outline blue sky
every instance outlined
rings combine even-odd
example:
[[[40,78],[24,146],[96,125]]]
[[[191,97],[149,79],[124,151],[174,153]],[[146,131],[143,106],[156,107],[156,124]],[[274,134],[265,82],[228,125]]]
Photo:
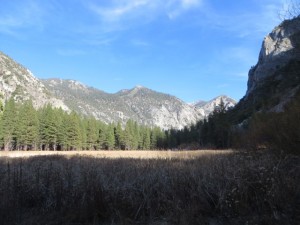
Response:
[[[222,94],[228,95],[238,100],[246,93],[248,71],[251,66],[256,64],[263,39],[280,21],[278,14],[286,0],[120,0],[0,0],[0,50],[7,54],[28,68],[39,78],[53,78],[74,79],[86,84],[111,93],[141,85],[162,92],[174,95],[187,102],[192,102],[200,99],[207,100]]]

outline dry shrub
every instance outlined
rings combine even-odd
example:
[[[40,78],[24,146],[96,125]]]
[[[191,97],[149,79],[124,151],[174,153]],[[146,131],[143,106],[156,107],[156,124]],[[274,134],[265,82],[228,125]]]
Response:
[[[299,171],[299,157],[293,156],[286,156],[282,158],[266,153],[233,153],[224,155],[205,155],[201,158],[191,159],[104,159],[75,156],[70,158],[66,158],[62,156],[41,156],[24,159],[18,159],[0,158],[0,221],[4,224],[54,224],[224,224],[297,224],[299,212]]]
[[[285,153],[300,154],[300,95],[286,108],[285,112],[278,113],[270,112],[260,113],[256,113],[248,122],[248,127],[244,130],[239,131],[235,133],[235,144],[238,148],[253,149],[270,149],[277,153]]]

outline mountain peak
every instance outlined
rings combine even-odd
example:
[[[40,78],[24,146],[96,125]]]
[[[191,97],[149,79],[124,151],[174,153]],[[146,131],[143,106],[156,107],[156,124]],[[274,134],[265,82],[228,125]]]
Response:
[[[31,72],[31,71],[20,64],[14,61],[13,59],[1,52],[0,53],[0,92],[4,97],[5,100],[12,98],[19,102],[23,102],[31,99],[36,109],[43,106],[46,104],[50,104],[56,107],[60,107],[67,111],[68,111],[68,107],[60,100],[51,95],[47,89],[40,80],[35,77]]]
[[[234,107],[237,103],[235,100],[225,95],[221,95],[207,102],[201,100],[193,104],[193,106],[199,109],[203,110],[203,111],[205,115],[209,115],[219,104],[220,106],[220,104],[222,100],[228,110],[228,108],[230,108]]]
[[[0,91],[5,97],[5,99],[12,97],[21,102],[31,99],[36,107],[41,107],[46,104],[50,104],[55,107],[61,107],[67,111],[72,110],[82,115],[93,117],[106,123],[120,122],[125,124],[130,118],[138,123],[153,127],[157,126],[163,129],[181,129],[188,125],[194,124],[199,120],[205,117],[204,111],[186,103],[174,96],[152,90],[140,85],[137,85],[131,89],[127,90],[122,90],[114,94],[110,94],[102,91],[95,88],[89,87],[76,80],[65,80],[56,78],[39,80],[27,69],[14,61],[7,56],[0,54]]]
[[[144,89],[145,87],[141,85],[137,85],[133,88],[136,89]]]

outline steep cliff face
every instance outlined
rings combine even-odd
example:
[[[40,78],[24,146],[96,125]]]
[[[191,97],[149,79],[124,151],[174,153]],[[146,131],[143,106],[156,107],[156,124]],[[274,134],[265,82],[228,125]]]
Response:
[[[296,96],[300,95],[300,16],[291,20],[284,21],[278,26],[264,39],[257,64],[249,70],[248,89],[246,94],[236,106],[233,111],[236,122],[241,122],[251,116],[254,112],[263,111],[283,112],[285,109],[286,104],[294,100]]]
[[[298,62],[300,61],[300,17],[291,20],[285,21],[275,28],[269,35],[265,37],[260,53],[258,62],[249,72],[248,88],[246,96],[247,96],[254,92],[260,86],[264,85],[264,80],[273,76],[273,79],[281,80],[286,78],[283,72],[279,73],[279,71],[293,61]]]

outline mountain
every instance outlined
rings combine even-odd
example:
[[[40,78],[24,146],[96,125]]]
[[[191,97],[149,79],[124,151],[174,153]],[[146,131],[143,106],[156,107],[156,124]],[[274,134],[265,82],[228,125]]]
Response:
[[[81,114],[88,116],[92,116],[107,123],[116,121],[120,121],[124,123],[129,119],[133,119],[139,123],[151,126],[158,126],[164,129],[175,128],[180,129],[187,125],[194,123],[204,117],[203,112],[173,96],[157,92],[141,86],[137,86],[132,89],[126,90],[122,90],[113,94],[106,93],[91,87],[86,86],[74,80],[48,79],[42,81],[43,83],[54,96],[60,99],[71,109]]]
[[[112,94],[87,86],[75,80],[49,79],[39,80],[26,68],[16,62],[0,51],[0,91],[4,101],[12,97],[19,102],[23,102],[31,99],[35,108],[40,108],[46,104],[50,104],[54,107],[61,107],[64,111],[69,111],[73,110],[82,115],[91,116],[108,123],[120,121],[125,124],[128,118],[148,126],[158,126],[164,129],[171,129],[169,128],[182,129],[184,126],[192,124],[205,117],[212,112],[215,106],[219,104],[221,97],[225,103],[231,106],[236,103],[233,100],[225,96],[221,96],[208,102],[203,102],[203,106],[199,103],[194,105],[188,104],[179,99],[174,96],[154,91],[145,87],[137,86],[128,90],[122,90],[116,93]]]
[[[60,107],[68,112],[69,108],[60,100],[51,95],[47,88],[43,85],[41,81],[35,77],[33,75],[30,71],[23,66],[19,64],[6,55],[0,51],[0,92],[4,101],[12,97],[17,101],[22,102],[30,99],[33,101],[33,105],[37,108],[42,106],[46,104],[50,104],[56,107]]]
[[[300,95],[300,17],[298,17],[293,19],[282,22],[279,26],[275,27],[271,33],[265,37],[259,56],[257,64],[250,69],[248,77],[248,86],[246,94],[237,105],[234,110],[234,114],[236,118],[236,122],[241,122],[251,116],[253,112],[260,111],[268,111],[279,112],[284,111],[286,104],[295,99],[295,97]]]
[[[225,95],[221,95],[211,100],[206,102],[201,100],[194,103],[192,105],[202,111],[202,113],[206,116],[208,116],[214,110],[216,106],[220,105],[220,104],[222,100],[227,109],[232,108],[238,103],[233,99]]]

